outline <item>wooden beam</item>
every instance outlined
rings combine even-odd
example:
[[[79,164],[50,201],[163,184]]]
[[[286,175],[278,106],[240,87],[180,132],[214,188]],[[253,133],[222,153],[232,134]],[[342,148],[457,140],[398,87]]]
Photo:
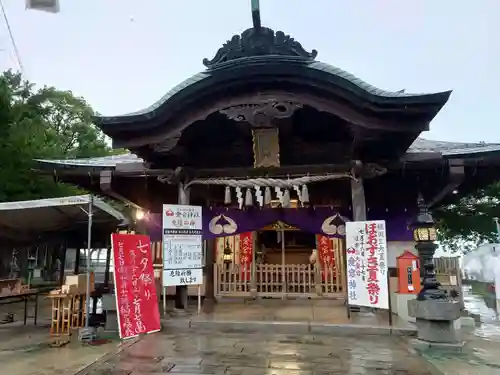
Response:
[[[99,186],[104,193],[105,194],[117,200],[125,203],[137,209],[143,209],[139,205],[131,201],[130,200],[114,191],[112,187],[112,180],[113,176],[111,170],[103,170],[100,174]]]
[[[449,170],[448,181],[444,188],[439,191],[433,198],[428,201],[429,207],[432,207],[444,199],[448,195],[452,193],[463,181],[465,176],[465,171],[464,164],[462,159],[450,159],[449,162]]]

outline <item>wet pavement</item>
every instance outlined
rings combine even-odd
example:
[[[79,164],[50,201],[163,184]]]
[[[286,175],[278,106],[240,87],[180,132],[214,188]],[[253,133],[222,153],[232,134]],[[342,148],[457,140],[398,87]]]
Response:
[[[0,329],[0,364],[0,374],[19,375],[72,375],[92,364],[97,360],[108,353],[115,353],[122,345],[119,340],[104,340],[97,345],[91,345],[79,343],[74,335],[72,342],[62,347],[51,347],[48,327],[29,327],[14,327]]]
[[[467,329],[463,329],[461,333],[466,344],[462,352],[458,352],[434,350],[428,350],[422,353],[423,357],[429,361],[439,373],[453,375],[500,375],[500,323],[497,313],[488,307],[482,297],[478,296],[472,294],[469,289],[464,289],[464,301],[466,310],[471,313],[478,315],[481,319],[476,328]]]
[[[399,339],[392,337],[371,336],[337,337],[306,335],[278,335],[231,333],[206,333],[196,334],[195,333],[158,333],[150,335],[116,355],[100,360],[93,366],[77,374],[80,375],[112,375],[176,374],[183,375],[202,374],[255,375],[273,374],[278,375],[327,375],[331,374],[356,375],[394,374],[403,375],[431,375],[426,366],[426,361],[416,354],[412,354]]]

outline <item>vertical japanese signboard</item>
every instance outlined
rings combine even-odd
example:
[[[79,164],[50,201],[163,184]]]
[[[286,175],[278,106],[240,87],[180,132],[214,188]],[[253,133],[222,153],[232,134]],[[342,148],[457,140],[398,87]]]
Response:
[[[197,285],[203,283],[203,270],[202,219],[202,210],[201,206],[182,205],[163,205],[163,286],[188,285]]]
[[[336,261],[335,256],[335,251],[334,244],[331,238],[323,235],[317,234],[316,237],[318,259],[322,269],[322,278],[324,282],[329,276],[329,272],[330,270],[335,274]]]
[[[245,232],[240,234],[240,240],[239,247],[240,253],[239,258],[241,267],[242,279],[248,281],[249,281],[251,277],[251,267],[253,260],[253,232]]]
[[[155,332],[161,329],[157,294],[154,279],[150,241],[149,236],[143,235],[121,234],[112,234],[112,241],[115,293],[116,297],[120,338],[125,339],[134,337],[140,334]]]
[[[386,230],[385,221],[358,221],[358,222],[346,222],[347,279],[348,299],[350,305],[363,306],[384,309],[389,309],[389,301],[387,269],[387,251]]]

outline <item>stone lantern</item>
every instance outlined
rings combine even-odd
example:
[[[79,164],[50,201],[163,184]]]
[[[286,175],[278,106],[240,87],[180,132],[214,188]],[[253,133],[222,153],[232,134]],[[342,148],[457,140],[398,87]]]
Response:
[[[436,250],[438,246],[435,242],[437,239],[437,232],[435,226],[435,222],[421,195],[418,199],[417,204],[419,211],[417,215],[411,224],[411,228],[413,233],[413,238],[415,242],[415,248],[417,249],[420,260],[420,271],[422,288],[417,298],[419,300],[425,300],[429,299],[436,300],[442,300],[447,299],[447,294],[440,288],[440,283],[437,281],[433,259]]]
[[[416,319],[418,339],[418,346],[431,347],[462,347],[463,345],[456,332],[454,322],[460,318],[462,308],[460,302],[449,300],[444,290],[440,289],[440,284],[437,280],[434,268],[433,257],[437,248],[435,222],[423,199],[420,195],[417,203],[419,211],[411,225],[416,248],[418,252],[420,260],[422,283],[422,289],[415,300],[408,301],[408,311],[410,316]]]

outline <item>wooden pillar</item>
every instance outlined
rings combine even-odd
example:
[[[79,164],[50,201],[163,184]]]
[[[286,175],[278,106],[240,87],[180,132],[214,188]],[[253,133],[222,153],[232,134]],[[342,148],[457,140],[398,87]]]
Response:
[[[205,282],[205,297],[203,307],[205,313],[210,313],[212,310],[215,303],[214,288],[214,265],[216,261],[215,257],[216,251],[216,239],[207,239],[206,242],[205,272],[206,277]]]
[[[363,166],[361,161],[357,160],[353,162],[351,170],[352,175],[357,180],[351,179],[352,214],[353,213],[352,217],[353,221],[364,221],[367,219],[366,210],[366,204],[363,181],[362,176],[362,172]],[[345,257],[344,264],[344,269],[347,270],[347,257]],[[348,305],[348,315],[350,316],[351,307]],[[370,311],[364,308],[360,308],[360,311]],[[347,286],[345,283],[344,287],[346,288],[346,297],[347,295]],[[344,278],[347,280],[347,277]]]
[[[185,285],[178,285],[176,287],[175,304],[175,308],[180,309],[187,309],[188,305],[188,287]],[[185,205],[189,205],[190,199],[189,189],[184,188],[184,184],[179,182],[178,189],[178,204]]]
[[[365,221],[367,217],[366,214],[366,203],[363,183],[362,174],[362,165],[361,161],[355,161],[351,170],[352,175],[357,180],[351,179],[351,186],[352,208],[352,217],[353,221]]]

